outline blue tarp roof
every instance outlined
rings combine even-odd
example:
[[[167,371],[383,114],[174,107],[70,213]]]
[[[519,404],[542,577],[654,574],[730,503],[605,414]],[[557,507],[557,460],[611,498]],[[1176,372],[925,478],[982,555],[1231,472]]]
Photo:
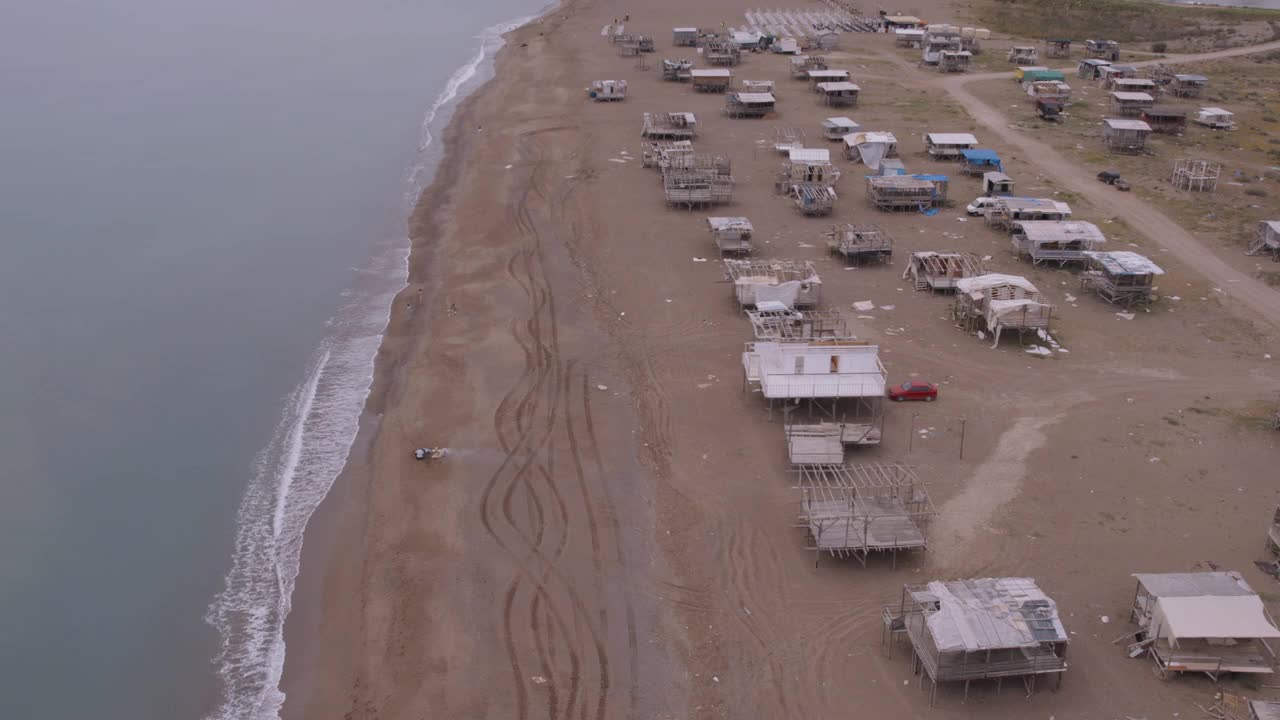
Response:
[[[998,154],[994,150],[988,149],[966,149],[961,151],[962,155],[966,161],[972,162],[992,164],[997,166],[1001,166],[1001,160]]]
[[[948,176],[936,174],[914,174],[910,176],[915,179],[926,180],[926,181],[935,182],[939,181],[944,182],[948,181]]]

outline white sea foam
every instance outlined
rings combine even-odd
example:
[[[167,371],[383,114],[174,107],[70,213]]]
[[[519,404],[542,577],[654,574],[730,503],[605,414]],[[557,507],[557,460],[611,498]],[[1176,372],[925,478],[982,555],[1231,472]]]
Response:
[[[290,396],[274,436],[255,461],[252,475],[239,509],[231,567],[223,591],[214,599],[204,619],[220,633],[220,651],[213,661],[222,683],[221,701],[208,720],[276,720],[285,698],[279,687],[286,655],[284,630],[299,569],[305,527],[347,461],[373,377],[374,360],[388,321],[391,301],[407,282],[408,239],[400,238],[380,245],[368,265],[357,273],[356,287],[342,293],[344,307],[327,323],[332,332],[313,356],[304,380]],[[435,131],[448,120],[459,96],[479,74],[483,64],[502,43],[502,35],[537,17],[532,16],[491,26],[475,37],[481,42],[475,55],[451,77],[424,117],[422,138],[406,180],[406,210],[416,202],[439,158],[432,149]]]

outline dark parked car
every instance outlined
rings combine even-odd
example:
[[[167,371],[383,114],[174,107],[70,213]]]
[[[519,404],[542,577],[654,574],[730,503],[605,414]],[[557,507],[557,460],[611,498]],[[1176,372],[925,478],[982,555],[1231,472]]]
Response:
[[[917,400],[932,401],[936,399],[938,394],[938,384],[916,381],[907,381],[897,385],[890,386],[887,391],[887,396],[892,400],[896,401]]]

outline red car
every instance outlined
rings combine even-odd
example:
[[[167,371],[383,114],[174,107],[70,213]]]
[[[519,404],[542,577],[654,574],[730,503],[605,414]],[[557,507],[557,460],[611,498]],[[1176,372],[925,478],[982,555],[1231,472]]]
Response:
[[[890,386],[887,391],[887,396],[893,401],[917,400],[932,401],[936,399],[938,394],[938,384],[914,381],[907,381],[897,385]]]

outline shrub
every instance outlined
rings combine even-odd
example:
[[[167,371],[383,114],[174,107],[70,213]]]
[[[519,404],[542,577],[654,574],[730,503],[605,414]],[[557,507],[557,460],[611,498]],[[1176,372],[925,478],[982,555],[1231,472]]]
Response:
[[[1155,53],[1165,53],[1167,49],[1167,43],[1162,41],[1163,42],[1158,42],[1152,43],[1151,47],[1151,51]]]

